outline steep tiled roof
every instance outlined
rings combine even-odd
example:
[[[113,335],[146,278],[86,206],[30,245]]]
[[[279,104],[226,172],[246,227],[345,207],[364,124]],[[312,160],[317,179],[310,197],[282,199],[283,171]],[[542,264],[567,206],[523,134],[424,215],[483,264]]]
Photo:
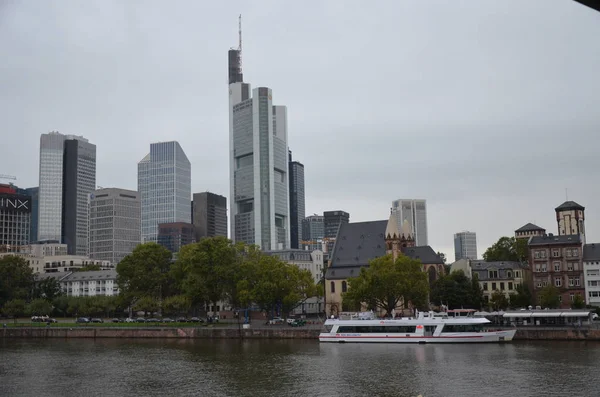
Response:
[[[528,243],[529,246],[542,245],[550,245],[552,244],[557,245],[574,244],[578,243],[581,244],[581,240],[580,235],[560,235],[560,236],[549,234],[550,235],[538,236],[532,236]]]
[[[538,231],[545,231],[545,229],[536,225],[531,223],[527,223],[527,224],[523,226],[516,230],[514,231],[517,232]]]
[[[442,264],[444,263],[440,256],[429,246],[420,246],[416,247],[411,247],[403,249],[403,253],[407,256],[411,258],[420,260],[424,264]]]
[[[599,261],[600,259],[600,243],[596,244],[597,243],[593,243],[591,244],[585,244],[583,250],[583,261]]]
[[[483,260],[471,260],[471,266],[472,270],[477,270],[498,269],[526,269],[527,267],[526,265],[519,262],[511,261],[492,261],[488,262]]]
[[[555,211],[570,210],[585,210],[585,207],[584,207],[577,203],[573,201],[567,201],[555,208]]]

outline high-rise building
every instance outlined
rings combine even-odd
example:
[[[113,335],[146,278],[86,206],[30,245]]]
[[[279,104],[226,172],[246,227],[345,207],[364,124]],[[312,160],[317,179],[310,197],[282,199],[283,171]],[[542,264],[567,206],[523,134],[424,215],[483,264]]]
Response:
[[[324,235],[325,243],[323,246],[323,251],[327,253],[332,253],[333,249],[337,235],[341,225],[344,224],[349,223],[349,213],[339,210],[334,211],[324,211]]]
[[[141,200],[141,242],[157,242],[158,228],[159,223],[185,222],[190,224],[191,218],[191,164],[177,141],[154,143],[150,145],[150,153],[143,158],[138,164],[138,190]]]
[[[96,191],[90,195],[90,258],[109,261],[114,265],[118,264],[125,256],[130,254],[141,241],[141,214],[139,193],[135,191],[113,188],[103,188]]]
[[[227,199],[223,196],[208,192],[203,192],[193,194],[192,209],[192,223],[194,227],[195,240],[198,241],[204,237],[209,237],[222,236],[227,237]]]
[[[455,260],[466,259],[477,260],[477,252],[476,233],[474,232],[465,231],[454,234]]]
[[[251,91],[249,84],[243,82],[243,76],[241,70],[241,41],[238,50],[229,50],[229,104],[230,180],[230,208],[231,236],[234,241],[258,245],[264,250],[288,249],[290,244],[289,189],[287,131],[287,107],[273,105],[272,89],[265,87],[259,87]]]
[[[30,243],[36,242],[38,237],[38,231],[39,201],[39,187],[25,188],[27,195],[31,197],[31,212],[30,235]]]
[[[301,247],[302,235],[302,225],[305,215],[305,195],[304,172],[304,166],[302,163],[292,160],[292,152],[289,150],[289,190],[290,212],[290,245],[292,249],[297,249]]]
[[[414,237],[416,246],[424,246],[428,245],[427,222],[426,200],[422,199],[399,199],[392,202],[392,211],[396,214],[398,223],[402,229],[405,222],[407,222]]]
[[[305,250],[313,251],[314,250],[323,250],[324,226],[324,216],[315,214],[304,218],[302,222],[302,237],[301,248]]]
[[[1,184],[0,187],[0,252],[20,252],[23,247],[29,244],[30,237],[31,207],[31,197],[23,194],[22,190],[17,191],[14,186]]]
[[[178,253],[182,246],[195,242],[193,225],[191,223],[183,222],[175,222],[171,223],[162,223],[158,225],[158,231],[157,242],[173,253]]]
[[[62,237],[62,242],[67,245],[69,255],[87,256],[89,252],[89,197],[96,187],[96,146],[86,141],[75,139],[65,139],[64,144],[63,171],[62,223],[61,231]]]
[[[63,192],[64,170],[63,164],[65,153],[65,140],[78,140],[84,142],[89,141],[81,136],[68,135],[64,135],[57,132],[51,132],[46,134],[42,134],[40,138],[39,186],[38,227],[38,231],[37,240],[61,240],[62,236],[62,228]],[[89,194],[93,190],[86,192]],[[95,179],[95,170],[93,178]]]

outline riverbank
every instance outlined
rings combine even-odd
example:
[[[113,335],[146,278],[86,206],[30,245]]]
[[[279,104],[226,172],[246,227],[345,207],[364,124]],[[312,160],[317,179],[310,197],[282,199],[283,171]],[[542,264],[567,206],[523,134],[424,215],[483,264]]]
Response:
[[[265,327],[253,329],[199,327],[137,327],[133,328],[103,327],[9,327],[0,329],[0,337],[5,338],[129,338],[186,339],[317,339],[321,328],[301,328]],[[518,329],[514,340],[527,341],[541,341],[545,340],[560,341],[600,341],[600,328],[550,328],[528,327]]]

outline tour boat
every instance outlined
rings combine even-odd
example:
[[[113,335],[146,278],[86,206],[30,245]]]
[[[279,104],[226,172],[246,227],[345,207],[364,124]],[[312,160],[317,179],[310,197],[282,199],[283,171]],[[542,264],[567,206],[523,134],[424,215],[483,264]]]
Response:
[[[401,343],[458,343],[491,342],[503,342],[512,341],[517,329],[499,330],[484,329],[484,325],[490,323],[488,319],[468,316],[449,317],[447,312],[437,313],[431,312],[417,312],[415,318],[378,319],[371,313],[362,313],[353,315],[348,319],[327,319],[324,324],[325,332],[320,333],[319,338],[320,342],[354,342]]]

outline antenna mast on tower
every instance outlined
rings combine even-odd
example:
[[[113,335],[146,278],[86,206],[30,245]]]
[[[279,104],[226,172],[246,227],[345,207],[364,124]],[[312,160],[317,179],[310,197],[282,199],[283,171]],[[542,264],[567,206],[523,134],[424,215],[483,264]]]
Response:
[[[239,67],[241,71],[242,65],[242,17],[240,13],[239,18],[239,43],[238,47],[239,57]]]

